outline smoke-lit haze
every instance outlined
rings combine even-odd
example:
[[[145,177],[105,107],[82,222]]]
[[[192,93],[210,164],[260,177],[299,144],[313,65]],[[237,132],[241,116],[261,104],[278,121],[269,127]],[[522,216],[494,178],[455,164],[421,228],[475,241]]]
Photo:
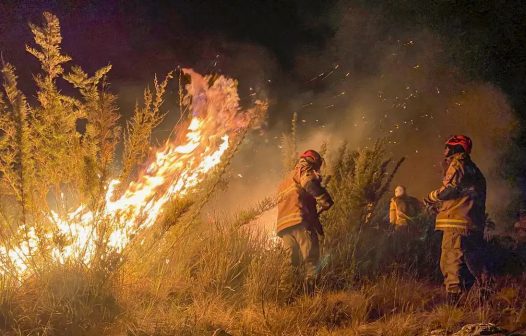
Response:
[[[381,17],[367,11],[350,9],[346,12],[339,23],[337,32],[322,51],[306,50],[295,59],[293,71],[300,84],[293,88],[284,88],[287,94],[281,94],[273,112],[289,116],[289,120],[282,118],[261,135],[253,136],[238,157],[235,165],[230,189],[218,196],[219,203],[228,207],[241,208],[265,196],[273,193],[280,178],[281,164],[279,149],[281,133],[290,129],[289,121],[293,112],[298,112],[299,151],[309,148],[319,149],[325,141],[333,151],[346,140],[353,148],[371,146],[377,139],[386,138],[388,155],[396,159],[402,156],[407,158],[394,182],[407,186],[410,193],[420,198],[441,184],[441,162],[444,142],[448,136],[457,133],[470,135],[474,142],[473,158],[488,178],[488,210],[493,218],[507,220],[502,214],[517,191],[502,178],[502,158],[515,132],[516,119],[504,93],[491,83],[469,80],[462,69],[449,62],[443,43],[429,31],[387,31]],[[277,106],[285,110],[276,112]]]
[[[17,66],[24,91],[30,90],[31,73],[38,71],[38,64],[25,53],[23,44],[31,38],[26,21],[40,22],[42,10],[50,10],[60,17],[64,34],[64,51],[89,71],[110,63],[114,64],[110,79],[114,91],[118,92],[121,114],[129,116],[144,87],[156,73],[160,75],[179,66],[191,67],[201,72],[220,72],[239,80],[242,103],[248,103],[256,96],[269,98],[270,106],[268,125],[250,136],[244,144],[231,169],[229,187],[216,196],[209,207],[210,211],[240,209],[274,193],[281,175],[280,136],[290,128],[290,120],[294,112],[298,113],[299,151],[309,148],[319,149],[322,142],[328,142],[332,151],[345,141],[355,148],[372,145],[378,138],[386,138],[388,154],[394,158],[407,157],[395,181],[408,187],[409,192],[420,198],[441,183],[440,161],[444,141],[449,134],[462,133],[472,136],[474,143],[473,157],[488,178],[490,215],[499,218],[516,193],[499,173],[503,166],[501,158],[511,141],[516,121],[507,97],[497,85],[472,77],[472,69],[464,69],[465,64],[452,59],[448,38],[425,25],[400,25],[377,8],[358,1],[308,2],[290,5],[236,2],[236,6],[223,8],[212,1],[156,6],[134,1],[124,3],[110,2],[76,1],[61,5],[53,1],[20,1],[0,3],[0,48],[4,58]],[[160,139],[167,135],[177,118],[177,85],[173,82],[166,106],[170,113],[156,135]]]

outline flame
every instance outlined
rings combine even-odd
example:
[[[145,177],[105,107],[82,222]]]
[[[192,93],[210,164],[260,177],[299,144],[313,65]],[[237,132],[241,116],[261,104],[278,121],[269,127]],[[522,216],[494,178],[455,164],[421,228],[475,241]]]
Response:
[[[188,69],[183,71],[191,77],[191,82],[187,86],[191,118],[186,127],[176,127],[177,139],[168,140],[161,148],[157,149],[137,180],[131,183],[117,200],[112,199],[115,191],[120,182],[116,180],[110,181],[106,189],[105,202],[103,209],[96,212],[89,210],[86,205],[81,205],[76,209],[62,216],[52,210],[49,219],[55,226],[54,233],[45,235],[49,239],[59,236],[68,237],[65,246],[53,246],[49,252],[54,262],[64,263],[71,259],[80,260],[89,266],[94,257],[101,233],[97,222],[104,221],[112,223],[111,231],[107,236],[107,248],[120,254],[138,232],[152,226],[161,214],[165,205],[173,199],[186,196],[198,186],[214,168],[220,164],[223,156],[230,148],[233,140],[238,132],[249,127],[251,118],[250,113],[239,109],[239,98],[237,94],[237,83],[233,80],[220,76],[209,86],[210,78],[202,76]],[[17,246],[9,248],[0,245],[0,254],[20,275],[26,273],[30,267],[32,257],[38,251],[40,239],[33,228],[21,228],[26,238]]]

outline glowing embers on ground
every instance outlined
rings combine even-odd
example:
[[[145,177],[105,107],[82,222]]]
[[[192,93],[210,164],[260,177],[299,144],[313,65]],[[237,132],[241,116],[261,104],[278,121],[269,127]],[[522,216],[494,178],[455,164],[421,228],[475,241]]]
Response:
[[[113,199],[116,188],[119,184],[119,180],[111,180],[107,187],[104,207],[93,213],[85,204],[62,216],[52,211],[48,218],[55,227],[53,231],[42,236],[35,233],[34,228],[22,228],[21,241],[14,247],[0,246],[0,255],[5,261],[0,273],[14,270],[20,276],[27,272],[33,256],[37,255],[42,237],[52,242],[58,237],[63,237],[60,244],[55,244],[47,251],[40,251],[41,255],[49,253],[54,262],[64,263],[70,260],[80,261],[90,266],[102,243],[107,251],[122,252],[136,234],[154,224],[165,206],[170,200],[186,196],[202,182],[212,170],[220,164],[223,156],[228,150],[237,133],[250,126],[251,111],[241,111],[239,107],[239,98],[237,94],[237,83],[233,80],[220,76],[209,86],[209,79],[189,70],[184,71],[191,76],[191,83],[186,87],[188,94],[186,98],[190,108],[191,119],[176,129],[177,138],[168,141],[160,148],[154,152],[151,159],[136,181],[131,183],[117,199]]]

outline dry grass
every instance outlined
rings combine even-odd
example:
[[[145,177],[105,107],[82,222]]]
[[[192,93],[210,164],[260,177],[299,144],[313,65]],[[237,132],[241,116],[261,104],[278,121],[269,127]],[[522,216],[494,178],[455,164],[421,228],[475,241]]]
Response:
[[[476,289],[456,307],[446,305],[441,285],[428,271],[437,266],[431,250],[438,248],[431,233],[424,229],[411,237],[392,235],[387,231],[376,229],[355,230],[345,221],[326,222],[328,239],[324,248],[324,257],[329,257],[319,282],[319,293],[312,297],[306,297],[297,289],[293,303],[286,302],[291,293],[284,292],[279,283],[286,269],[283,250],[272,237],[246,228],[238,215],[217,217],[207,221],[193,219],[188,230],[178,231],[176,225],[165,230],[150,230],[140,237],[146,241],[142,250],[138,245],[116,272],[106,272],[75,266],[44,270],[37,276],[22,285],[4,283],[1,291],[0,326],[5,334],[81,335],[102,333],[106,335],[393,335],[420,335],[435,329],[455,331],[468,322],[494,322],[514,331],[526,325],[524,278],[501,278],[493,286],[494,292],[487,301],[481,303]],[[186,204],[169,208],[182,222],[185,218]],[[340,204],[340,211],[345,212],[356,204]],[[251,211],[252,217],[257,217],[258,211]],[[422,218],[424,227],[429,224]]]
[[[428,330],[440,329],[455,331],[466,323],[481,322],[493,322],[513,330],[525,325],[523,279],[503,279],[498,281],[495,292],[487,303],[481,304],[469,298],[454,307],[445,304],[440,284],[400,271],[364,280],[356,280],[353,286],[338,291],[327,286],[312,298],[298,294],[294,302],[286,303],[278,283],[283,267],[283,256],[279,247],[270,246],[265,237],[232,227],[223,221],[213,223],[207,223],[207,235],[202,235],[202,231],[188,236],[187,242],[173,247],[173,260],[163,262],[167,267],[143,269],[144,273],[126,273],[126,268],[117,276],[108,278],[85,269],[69,268],[50,270],[16,290],[7,285],[3,288],[0,309],[2,331],[9,334],[83,335],[101,333],[108,335],[307,335],[420,335]]]
[[[118,318],[129,322],[122,328],[135,335],[211,335],[215,334],[248,335],[418,335],[434,329],[457,330],[466,323],[483,322],[493,322],[508,327],[510,331],[524,325],[522,279],[501,279],[495,286],[495,292],[485,304],[468,298],[455,307],[446,305],[441,285],[418,274],[398,271],[354,281],[353,285],[343,289],[334,289],[322,279],[321,291],[312,298],[297,294],[295,302],[285,303],[286,293],[280,292],[279,280],[284,268],[283,255],[279,247],[270,244],[266,237],[233,226],[229,227],[226,221],[206,224],[208,235],[189,236],[187,243],[174,247],[173,256],[177,256],[163,272],[140,277],[140,281],[135,280],[135,285],[123,290],[117,301],[122,305],[124,314]],[[186,268],[186,272],[171,272]]]
[[[120,312],[120,308],[113,295],[113,289],[105,284],[98,274],[76,267],[63,266],[50,269],[40,276],[29,279],[19,286],[4,289],[1,294],[2,300],[1,312],[3,334],[18,335],[74,335],[99,334],[110,328],[110,324]]]

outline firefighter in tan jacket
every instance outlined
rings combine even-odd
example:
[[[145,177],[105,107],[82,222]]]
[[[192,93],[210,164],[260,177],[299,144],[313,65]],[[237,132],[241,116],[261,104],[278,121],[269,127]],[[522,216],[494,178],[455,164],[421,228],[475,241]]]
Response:
[[[277,234],[282,240],[290,262],[291,270],[289,280],[293,275],[295,270],[303,261],[305,268],[305,289],[310,295],[313,291],[317,274],[318,261],[320,256],[318,235],[323,236],[323,230],[319,218],[319,212],[329,209],[333,204],[333,200],[327,191],[321,184],[320,170],[322,163],[322,157],[315,150],[308,150],[302,154],[294,169],[286,177],[279,187],[278,198]]]
[[[394,193],[395,195],[390,202],[389,221],[391,225],[393,225],[396,230],[407,229],[409,223],[417,216],[420,211],[420,204],[418,200],[414,197],[412,197],[407,194],[406,187],[402,186],[397,186]]]
[[[427,206],[435,208],[437,212],[435,229],[443,232],[441,251],[440,265],[449,299],[456,300],[464,290],[469,289],[475,281],[481,281],[486,274],[486,269],[484,251],[485,242],[483,237],[485,226],[486,181],[482,173],[470,157],[472,143],[469,137],[461,135],[451,137],[446,143],[445,150],[445,162],[446,170],[441,187],[431,192],[424,201]]]

